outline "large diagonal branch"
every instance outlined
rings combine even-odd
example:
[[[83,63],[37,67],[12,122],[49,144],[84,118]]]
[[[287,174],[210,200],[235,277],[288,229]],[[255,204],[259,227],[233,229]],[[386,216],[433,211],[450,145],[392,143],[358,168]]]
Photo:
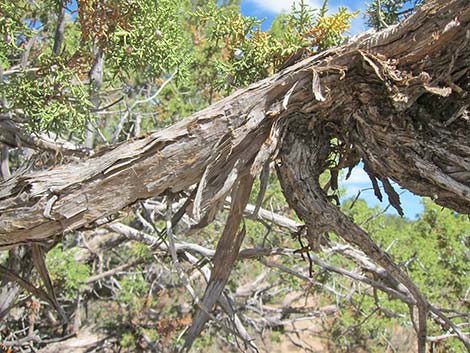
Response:
[[[198,193],[193,209],[195,218],[201,219],[214,211],[240,177],[248,172],[257,173],[275,149],[273,141],[277,140],[274,127],[297,123],[293,116],[305,116],[313,122],[321,120],[347,147],[364,158],[375,176],[386,184],[390,178],[420,195],[431,195],[441,204],[462,212],[470,212],[470,143],[468,139],[469,126],[459,113],[468,103],[468,74],[470,11],[467,0],[432,1],[399,26],[382,32],[365,34],[348,44],[313,56],[269,78],[255,84],[164,130],[104,150],[96,156],[79,163],[60,166],[53,169],[14,177],[0,184],[0,247],[4,248],[27,242],[40,241],[89,225],[101,218],[115,213],[139,200],[163,194],[167,191],[177,193],[199,183]],[[299,138],[308,133],[307,129],[299,132]]]

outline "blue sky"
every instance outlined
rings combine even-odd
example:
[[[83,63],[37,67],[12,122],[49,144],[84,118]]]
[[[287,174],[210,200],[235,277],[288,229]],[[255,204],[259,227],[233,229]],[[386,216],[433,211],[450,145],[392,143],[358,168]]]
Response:
[[[243,14],[249,16],[266,19],[262,25],[262,30],[267,30],[275,16],[284,11],[290,11],[292,4],[295,0],[243,0],[241,4],[241,9]],[[345,198],[353,197],[361,190],[360,198],[365,199],[370,206],[380,205],[383,208],[388,205],[388,199],[384,192],[384,200],[381,204],[374,194],[371,183],[367,175],[360,165],[353,170],[351,177],[347,181],[343,181],[340,185],[345,187],[347,191]],[[395,190],[401,195],[402,206],[406,217],[410,219],[416,219],[417,215],[424,209],[421,203],[421,198],[414,195],[410,192],[401,189],[398,185],[394,185]],[[362,0],[344,1],[346,0],[329,0],[329,6],[332,12],[340,6],[348,7],[351,11],[364,10],[366,1]],[[367,30],[363,22],[363,15],[361,12],[352,23],[351,34],[354,35]],[[320,7],[324,1],[320,0],[309,0],[306,2],[315,7]],[[398,214],[394,208],[390,207],[387,212],[390,214]]]
[[[269,28],[271,23],[275,16],[284,11],[288,12],[291,8],[294,1],[298,2],[298,0],[242,0],[241,5],[242,14],[255,17],[262,19],[266,17],[266,21],[262,24],[262,29],[265,30]],[[340,6],[348,7],[352,11],[360,10],[364,8],[365,1],[361,0],[345,1],[347,0],[330,0],[329,3],[330,10],[333,11]],[[363,23],[362,14],[359,14],[357,18],[353,21],[351,31],[352,34],[356,34],[366,30],[366,28]],[[306,0],[307,3],[314,7],[319,8],[323,2],[322,0]]]
[[[358,167],[354,168],[348,180],[340,182],[340,187],[346,187],[346,194],[344,198],[348,198],[355,197],[360,191],[360,198],[364,199],[370,206],[378,205],[382,208],[385,208],[388,204],[388,198],[382,188],[383,201],[381,204],[374,194],[370,180],[366,172],[362,168],[362,163]],[[392,183],[395,190],[400,195],[401,203],[405,216],[410,219],[416,219],[418,214],[422,212],[424,208],[421,202],[421,198],[404,189],[400,188],[396,183]],[[387,211],[388,214],[398,214],[398,212],[391,206]]]

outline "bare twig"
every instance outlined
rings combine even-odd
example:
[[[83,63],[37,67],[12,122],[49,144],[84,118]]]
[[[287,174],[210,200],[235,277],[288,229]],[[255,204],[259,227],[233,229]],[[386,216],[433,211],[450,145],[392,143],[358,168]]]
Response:
[[[101,280],[107,277],[115,275],[127,269],[138,265],[144,263],[144,259],[140,259],[130,263],[124,264],[113,268],[107,271],[105,271],[93,276],[91,276],[84,282],[89,285],[93,283]]]
[[[153,100],[160,94],[167,84],[171,82],[171,81],[177,73],[177,71],[175,71],[163,82],[154,94],[144,99],[137,100],[129,107],[124,115],[122,115],[118,123],[115,131],[112,138],[112,143],[116,143],[118,139],[124,125],[124,124],[130,115],[132,111],[137,105],[147,103]]]

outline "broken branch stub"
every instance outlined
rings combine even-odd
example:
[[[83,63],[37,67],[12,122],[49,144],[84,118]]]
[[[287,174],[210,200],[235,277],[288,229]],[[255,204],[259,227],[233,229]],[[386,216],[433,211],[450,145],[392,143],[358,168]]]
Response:
[[[409,290],[419,311],[417,330],[420,352],[425,352],[426,322],[429,305],[419,290],[383,250],[372,241],[367,233],[348,219],[329,199],[318,183],[319,175],[333,165],[331,140],[341,141],[343,160],[364,161],[378,196],[381,182],[392,204],[400,210],[400,201],[389,179],[419,195],[433,197],[437,203],[463,213],[470,212],[470,125],[463,117],[469,104],[470,12],[468,0],[430,1],[401,24],[377,33],[368,33],[355,38],[349,43],[312,56],[266,79],[239,91],[215,104],[168,128],[103,150],[95,156],[76,163],[56,167],[50,170],[14,176],[0,184],[0,248],[5,249],[26,243],[43,241],[92,224],[99,219],[116,213],[137,201],[171,192],[176,193],[198,186],[192,206],[187,208],[198,221],[210,222],[228,194],[235,191],[228,222],[215,253],[215,267],[202,303],[210,311],[220,295],[236,259],[244,235],[239,230],[241,215],[253,181],[267,163],[274,160],[289,204],[305,222],[308,236],[314,240],[323,231],[333,231],[359,248]],[[197,316],[187,336],[187,348],[202,329],[207,319],[203,309]]]

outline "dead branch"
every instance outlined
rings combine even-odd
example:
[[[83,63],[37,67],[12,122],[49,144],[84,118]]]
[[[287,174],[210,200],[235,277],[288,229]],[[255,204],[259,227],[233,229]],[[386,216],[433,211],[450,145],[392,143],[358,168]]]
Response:
[[[445,320],[428,302],[417,287],[388,254],[372,241],[369,235],[330,202],[335,196],[326,194],[319,184],[320,174],[332,166],[330,141],[337,140],[346,145],[344,155],[351,156],[350,168],[362,158],[379,198],[381,182],[390,203],[400,212],[400,198],[391,184],[391,180],[419,195],[432,196],[437,203],[463,213],[470,213],[470,127],[465,119],[453,118],[469,106],[470,95],[464,93],[468,86],[470,13],[467,0],[429,1],[401,24],[377,33],[361,35],[345,45],[317,54],[249,87],[166,129],[105,149],[92,158],[42,171],[12,177],[0,184],[0,248],[5,249],[32,242],[41,242],[81,228],[118,212],[140,200],[153,197],[196,190],[184,211],[201,227],[213,221],[228,194],[232,193],[231,207],[226,225],[213,257],[214,266],[204,296],[186,337],[185,350],[189,349],[196,336],[200,333],[223,289],[239,253],[245,230],[239,228],[254,178],[274,160],[287,201],[305,223],[306,252],[319,249],[324,232],[333,232],[357,247],[379,267],[368,266],[402,284],[407,290],[385,289],[418,309],[417,329],[419,353],[425,353],[427,337],[427,319],[430,312]],[[470,351],[470,341],[455,327],[448,323]],[[138,238],[150,240],[138,232]]]

